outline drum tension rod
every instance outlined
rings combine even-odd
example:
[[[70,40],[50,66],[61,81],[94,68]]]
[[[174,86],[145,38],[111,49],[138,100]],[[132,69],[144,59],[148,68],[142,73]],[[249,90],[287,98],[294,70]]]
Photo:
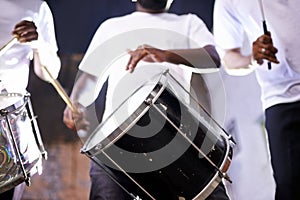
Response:
[[[224,178],[231,183],[233,183],[232,182],[227,174],[228,173],[223,173],[216,165],[208,156],[204,154],[204,152],[187,137],[172,121],[163,113],[161,111],[155,104],[152,104],[152,105],[167,121],[180,133],[182,137],[188,141],[205,159],[214,167],[216,171],[218,171],[220,177],[223,178]],[[153,102],[152,101],[148,99],[146,101],[149,103]]]
[[[20,150],[17,144],[17,142],[14,136],[12,128],[7,115],[8,113],[8,111],[6,110],[1,110],[1,114],[4,113],[2,114],[6,113],[5,120],[6,118],[6,123],[7,123],[10,135],[12,139],[14,148],[16,151],[17,156],[19,160],[20,165],[24,178],[26,185],[29,186],[31,185],[30,177],[27,174],[20,154]]]

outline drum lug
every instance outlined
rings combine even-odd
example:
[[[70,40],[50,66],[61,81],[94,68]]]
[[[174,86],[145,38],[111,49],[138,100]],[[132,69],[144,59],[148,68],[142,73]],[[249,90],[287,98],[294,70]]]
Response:
[[[221,176],[223,178],[226,180],[230,183],[232,183],[232,181],[228,175],[227,173],[222,173]]]
[[[232,135],[228,135],[228,140],[229,140],[235,145],[236,145],[236,141],[234,139]]]
[[[8,111],[4,109],[0,110],[0,115],[2,116],[6,116],[8,113]]]
[[[21,117],[21,121],[25,122],[24,121],[26,120],[27,114],[25,111],[23,111]]]
[[[47,151],[42,151],[44,152],[41,152],[42,157],[46,160],[48,159],[48,156]]]
[[[27,177],[25,180],[25,182],[28,187],[31,186],[31,182],[30,177]]]
[[[104,146],[100,143],[95,146],[95,150],[98,151],[102,149],[103,147]]]
[[[145,104],[148,104],[146,105],[151,106],[153,103],[151,98],[149,98],[145,100]]]

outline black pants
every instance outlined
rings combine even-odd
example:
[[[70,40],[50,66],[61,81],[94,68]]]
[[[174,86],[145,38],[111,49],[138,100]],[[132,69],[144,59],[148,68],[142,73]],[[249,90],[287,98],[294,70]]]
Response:
[[[276,184],[276,200],[299,200],[300,198],[300,128],[300,102],[296,102],[294,103],[289,103],[276,105],[271,107],[266,110],[266,126],[268,133],[271,157],[271,161],[274,173],[274,176]]]
[[[0,200],[12,200],[13,198],[14,193],[14,189],[15,188],[11,189],[0,194]]]

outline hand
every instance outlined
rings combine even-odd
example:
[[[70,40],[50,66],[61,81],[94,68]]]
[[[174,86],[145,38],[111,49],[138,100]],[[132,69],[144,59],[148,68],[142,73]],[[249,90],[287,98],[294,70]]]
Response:
[[[148,45],[141,45],[143,46],[139,46],[136,50],[128,50],[128,54],[130,54],[130,58],[126,67],[126,70],[129,70],[130,73],[132,73],[136,67],[138,63],[142,60],[148,62],[161,62],[165,61],[165,57],[166,51],[155,48]]]
[[[73,105],[77,108],[78,112],[79,113],[76,113],[72,112],[71,108],[67,106],[64,111],[63,121],[68,128],[75,131],[80,130],[90,131],[89,130],[90,123],[86,120],[86,115],[84,107],[78,103],[76,103]]]
[[[15,25],[14,29],[12,32],[12,34],[17,36],[18,39],[21,43],[33,41],[38,39],[38,35],[37,28],[34,23],[34,22],[24,20],[19,23]]]
[[[279,51],[273,45],[272,39],[270,33],[260,36],[254,43],[253,41],[252,53],[253,57],[257,62],[259,65],[263,64],[263,59],[265,59],[271,62],[278,64],[279,62],[276,57],[276,53]]]

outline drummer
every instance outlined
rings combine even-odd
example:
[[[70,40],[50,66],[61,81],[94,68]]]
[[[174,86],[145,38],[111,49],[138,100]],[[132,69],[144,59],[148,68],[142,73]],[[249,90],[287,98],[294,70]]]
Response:
[[[85,119],[85,108],[95,101],[95,94],[99,94],[96,100],[96,108],[99,121],[100,123],[104,114],[104,118],[106,118],[105,111],[105,99],[110,103],[112,92],[108,89],[120,87],[125,91],[129,88],[123,87],[113,80],[117,72],[109,73],[111,68],[119,68],[120,77],[126,73],[134,73],[141,63],[154,62],[163,63],[184,86],[192,87],[201,98],[199,101],[204,104],[207,109],[210,110],[210,103],[206,87],[201,75],[193,73],[199,70],[217,69],[220,64],[219,57],[215,49],[213,37],[205,25],[203,21],[193,14],[181,15],[177,15],[166,12],[172,1],[164,0],[137,0],[136,5],[136,12],[121,17],[109,19],[100,25],[79,67],[84,72],[75,83],[71,96],[72,101],[77,105],[81,113],[72,113],[71,109],[67,106],[64,112],[64,122],[70,129],[84,129],[89,131],[90,122]],[[90,199],[133,199],[125,193],[99,166],[92,162],[90,171],[91,183],[91,188]],[[229,199],[222,182],[217,188],[207,199]],[[179,199],[176,195],[166,189],[167,188],[160,188],[164,191],[157,191],[157,193],[163,193],[165,199]],[[114,171],[114,175],[122,180],[122,174],[118,173]]]
[[[54,77],[57,77],[60,69],[60,60],[56,53],[57,51],[57,47],[54,29],[52,14],[46,2],[38,0],[31,0],[21,1],[0,0],[0,6],[1,10],[0,15],[0,45],[1,49],[0,54],[0,87],[1,93],[19,93],[23,95],[26,93],[26,89],[28,82],[30,61],[34,59],[34,70],[37,76],[44,80],[47,80],[42,71],[41,64],[47,66]],[[0,195],[0,200],[8,200],[12,199],[16,200],[21,199],[23,191],[24,184],[21,184],[15,188],[1,194]],[[26,137],[20,139],[25,141],[28,140]],[[28,132],[26,129],[24,133]],[[14,37],[18,39],[13,39]]]

